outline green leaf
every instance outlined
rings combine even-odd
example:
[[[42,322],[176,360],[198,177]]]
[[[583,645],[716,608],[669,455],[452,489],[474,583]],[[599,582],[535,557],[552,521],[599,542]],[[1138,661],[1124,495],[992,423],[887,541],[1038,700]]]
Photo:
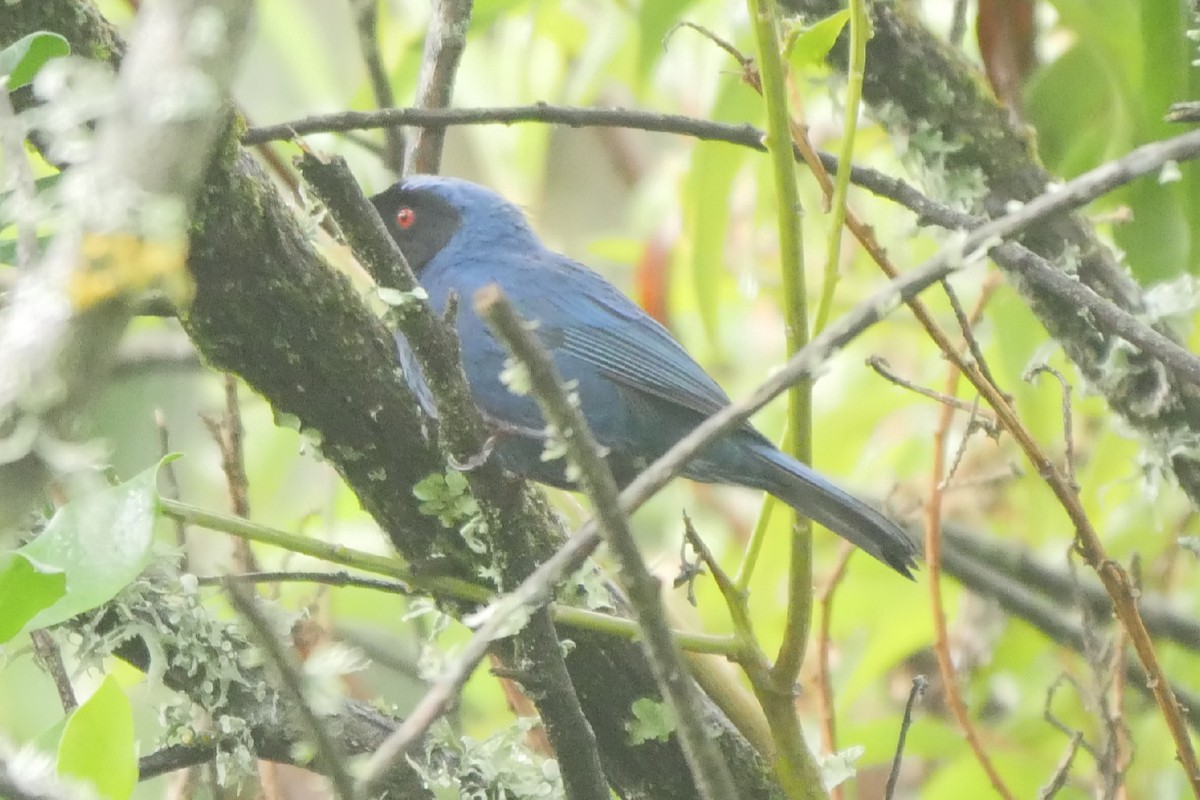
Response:
[[[65,574],[66,592],[57,602],[41,611],[24,628],[33,629],[54,625],[107,602],[139,575],[149,561],[158,500],[156,478],[159,467],[174,455],[169,457],[125,483],[88,494],[71,501],[57,512],[40,536],[18,551],[28,558]]]
[[[1134,114],[1120,88],[1122,78],[1097,48],[1079,44],[1036,73],[1025,90],[1027,115],[1036,127],[1039,153],[1050,169],[1062,177],[1071,177],[1127,151],[1133,145]]]
[[[132,712],[128,698],[112,676],[108,676],[92,696],[70,716],[59,744],[57,768],[60,774],[91,783],[98,795],[109,800],[128,800],[137,782],[138,769]]]
[[[475,0],[471,13],[471,34],[486,30],[500,19],[505,16],[524,12],[528,0]]]
[[[833,47],[849,19],[849,9],[843,9],[817,22],[796,35],[787,54],[790,63],[793,68],[799,70],[821,65]]]
[[[686,191],[684,252],[690,257],[691,279],[697,310],[708,342],[716,355],[720,350],[719,319],[722,299],[728,297],[730,270],[726,267],[725,248],[730,219],[730,202],[735,177],[752,156],[759,157],[747,148],[732,148],[720,142],[696,142]],[[711,116],[716,119],[756,122],[762,116],[762,104],[753,91],[737,82],[728,81],[720,90]]]
[[[43,31],[29,34],[0,51],[0,76],[7,76],[10,91],[29,83],[46,62],[54,58],[66,56],[70,53],[70,46],[66,39],[59,34]]]
[[[60,570],[42,565],[20,553],[10,553],[0,557],[0,643],[10,640],[39,612],[53,604],[65,594],[66,575]]]

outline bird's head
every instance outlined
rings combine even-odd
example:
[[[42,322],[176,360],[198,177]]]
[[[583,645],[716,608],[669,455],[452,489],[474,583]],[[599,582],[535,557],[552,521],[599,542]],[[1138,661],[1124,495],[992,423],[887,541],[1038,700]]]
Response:
[[[431,260],[453,242],[463,246],[497,244],[499,239],[516,236],[536,241],[520,209],[489,189],[465,180],[441,176],[415,175],[397,183],[370,199],[414,272],[420,273]]]

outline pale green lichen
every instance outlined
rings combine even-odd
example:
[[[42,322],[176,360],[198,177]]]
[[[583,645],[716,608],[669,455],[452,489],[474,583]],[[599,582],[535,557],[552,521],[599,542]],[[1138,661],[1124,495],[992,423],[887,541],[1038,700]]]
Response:
[[[160,719],[166,730],[164,745],[181,744],[215,738],[217,779],[224,784],[255,775],[256,765],[252,729],[257,725],[278,724],[278,696],[247,656],[255,651],[235,628],[216,620],[200,605],[199,596],[174,577],[160,576],[139,578],[101,610],[72,622],[72,635],[78,639],[78,655],[82,667],[102,667],[102,662],[124,642],[141,638],[150,657],[147,673],[150,683],[161,681],[165,675],[186,676],[188,693],[160,708]],[[236,695],[255,699],[257,719],[242,718],[247,709],[232,707],[231,698]]]
[[[514,395],[523,396],[527,395],[530,391],[531,386],[529,372],[525,364],[510,357],[505,359],[505,363],[499,375],[500,382]]]
[[[525,718],[482,741],[457,735],[444,720],[434,724],[425,740],[426,756],[423,766],[410,762],[418,771],[426,788],[439,800],[491,800],[495,798],[557,798],[565,796],[557,761],[544,758],[532,752],[525,744],[529,731],[539,723],[533,719]],[[456,757],[445,758],[447,751]]]
[[[631,707],[631,717],[624,723],[630,744],[635,746],[651,740],[666,742],[676,729],[677,723],[673,710],[663,702],[644,697],[634,701]]]

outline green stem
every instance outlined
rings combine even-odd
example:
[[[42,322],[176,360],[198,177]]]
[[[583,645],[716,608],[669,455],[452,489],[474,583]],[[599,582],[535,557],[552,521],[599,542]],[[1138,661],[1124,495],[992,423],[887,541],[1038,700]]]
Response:
[[[864,75],[867,43],[869,36],[870,23],[864,7],[864,0],[848,0],[850,51],[847,73],[846,112],[832,202],[832,214],[822,288],[812,331],[814,336],[822,330],[828,322],[839,277],[838,268],[842,235],[846,213],[846,205]]]
[[[740,592],[747,592],[752,575],[759,559],[773,513],[779,502],[776,498],[770,495],[766,495],[760,510],[758,518],[749,540],[739,569],[733,582]]]
[[[399,558],[378,555],[278,530],[235,516],[211,511],[167,498],[159,498],[159,508],[164,515],[184,523],[225,533],[246,540],[274,546],[332,563],[391,578],[428,594],[483,604],[495,599],[496,595],[484,586],[446,576],[417,575]],[[555,622],[581,629],[631,640],[637,639],[642,634],[634,621],[585,609],[554,604],[550,608]],[[738,644],[733,637],[674,631],[673,636],[684,651],[734,657],[738,652]]]
[[[778,220],[784,309],[788,352],[796,352],[808,342],[807,306],[800,215],[802,210],[795,175],[783,59],[780,52],[777,13],[774,0],[747,0],[756,40],[762,92],[767,112],[767,133],[764,141],[771,160],[778,203]],[[798,520],[793,529],[789,574],[789,599],[783,641],[776,662],[766,677],[771,689],[768,697],[762,680],[754,682],[778,748],[774,768],[790,798],[826,798],[814,758],[807,745],[792,702],[781,702],[790,697],[804,657],[811,620],[812,602],[812,526],[808,520]],[[787,419],[790,443],[789,451],[804,463],[811,463],[811,381],[802,381],[789,390]]]
[[[240,539],[278,547],[325,561],[394,579],[423,590],[474,602],[487,602],[494,594],[482,586],[450,577],[416,576],[401,559],[393,556],[382,556],[271,528],[240,517],[212,511],[168,498],[159,498],[159,508],[164,515],[184,523],[229,534]]]
[[[787,104],[784,65],[780,52],[776,8],[773,0],[748,0],[757,43],[763,97],[767,108],[767,133],[764,141],[772,163],[778,203],[778,220],[787,345],[789,352],[795,352],[808,343],[807,305],[800,219],[801,206],[796,180]],[[772,674],[779,686],[790,686],[799,674],[810,628],[812,601],[811,522],[799,519],[794,527],[789,574],[789,603],[783,643]],[[792,446],[788,449],[803,463],[811,463],[811,381],[802,381],[789,390],[787,420]]]

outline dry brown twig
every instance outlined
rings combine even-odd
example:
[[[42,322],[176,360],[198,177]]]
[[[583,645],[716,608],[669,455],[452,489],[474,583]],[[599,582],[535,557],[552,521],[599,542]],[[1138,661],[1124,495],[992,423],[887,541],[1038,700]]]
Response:
[[[941,408],[932,444],[933,460],[930,478],[930,487],[925,510],[925,535],[926,565],[935,633],[934,648],[948,706],[976,758],[997,793],[1007,800],[1012,800],[1013,795],[996,769],[979,736],[958,687],[957,675],[951,654],[941,587],[941,503],[947,475],[945,464],[946,445],[955,409],[952,405],[944,404]],[[972,329],[979,319],[991,295],[991,291],[984,291],[970,317],[962,320],[964,340],[972,338]],[[952,363],[948,371],[943,394],[951,397],[956,395],[962,372],[957,364]]]
[[[819,612],[816,640],[818,701],[821,720],[823,747],[826,754],[838,753],[832,681],[830,666],[830,629],[832,620],[833,600],[836,591],[846,574],[848,564],[855,548],[848,542],[842,541],[834,569],[817,597]],[[830,792],[831,800],[842,800],[843,795],[842,786],[838,784]]]

